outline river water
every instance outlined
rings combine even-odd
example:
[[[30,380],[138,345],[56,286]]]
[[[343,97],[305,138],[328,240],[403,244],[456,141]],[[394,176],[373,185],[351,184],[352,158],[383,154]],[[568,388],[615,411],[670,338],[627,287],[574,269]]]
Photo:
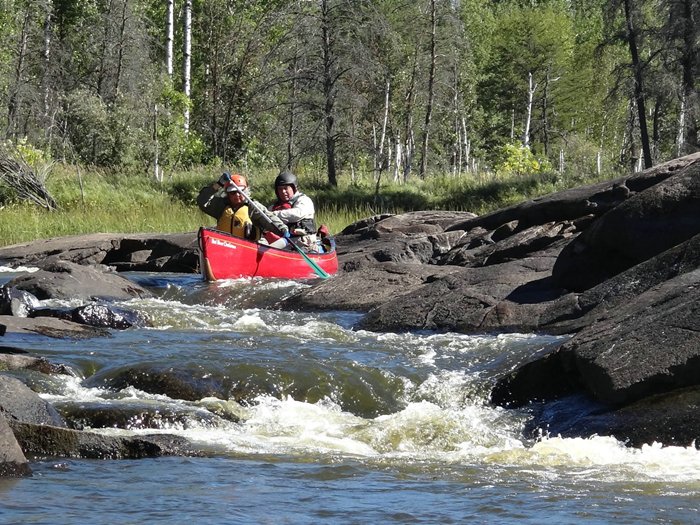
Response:
[[[148,314],[153,327],[114,332],[110,339],[60,340],[33,335],[6,334],[0,344],[20,348],[70,366],[77,374],[47,381],[24,377],[64,414],[77,407],[112,406],[137,415],[119,428],[93,428],[97,432],[112,435],[172,433],[187,437],[205,456],[112,461],[44,458],[31,461],[32,478],[0,480],[0,523],[65,524],[91,523],[132,524],[483,523],[700,523],[700,453],[694,448],[664,447],[654,444],[634,450],[611,438],[566,439],[546,435],[537,440],[523,435],[529,412],[490,407],[487,397],[495,379],[531,355],[562,342],[564,338],[526,334],[472,336],[452,333],[381,334],[352,329],[359,316],[348,312],[302,313],[271,309],[278,300],[308,284],[270,280],[238,280],[204,284],[197,276],[174,274],[128,274],[130,278],[154,291],[156,298],[129,301],[120,305]],[[229,394],[186,400],[111,382],[125,370],[149,371],[166,369],[187,376],[195,383],[223,385]]]

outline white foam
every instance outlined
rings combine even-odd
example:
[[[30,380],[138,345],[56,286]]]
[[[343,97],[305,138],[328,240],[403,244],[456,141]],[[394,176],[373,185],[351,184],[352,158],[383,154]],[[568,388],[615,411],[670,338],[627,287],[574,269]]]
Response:
[[[29,267],[21,266],[14,268],[6,266],[0,266],[0,273],[33,273],[39,271],[39,267]]]

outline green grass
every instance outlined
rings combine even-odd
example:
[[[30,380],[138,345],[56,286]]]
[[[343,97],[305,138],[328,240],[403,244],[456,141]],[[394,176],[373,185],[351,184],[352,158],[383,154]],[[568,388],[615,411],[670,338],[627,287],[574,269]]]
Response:
[[[7,245],[54,237],[98,232],[109,233],[161,232],[166,233],[195,231],[199,226],[215,224],[213,219],[199,211],[194,201],[200,189],[219,177],[220,170],[203,168],[175,174],[161,184],[146,175],[131,175],[92,170],[56,164],[44,183],[58,204],[59,210],[48,211],[26,201],[19,201],[5,188],[0,188],[0,245]],[[584,182],[580,180],[568,181],[555,174],[542,174],[535,176],[504,179],[467,174],[460,177],[432,176],[424,180],[416,178],[404,184],[383,181],[379,193],[375,194],[376,184],[372,174],[352,180],[341,175],[338,187],[329,187],[320,175],[301,174],[299,178],[302,191],[312,197],[317,206],[317,223],[327,225],[335,234],[357,220],[381,213],[400,213],[409,211],[434,209],[468,211],[481,214]],[[277,172],[269,169],[249,176],[253,197],[263,203],[270,203],[274,199],[273,182]]]

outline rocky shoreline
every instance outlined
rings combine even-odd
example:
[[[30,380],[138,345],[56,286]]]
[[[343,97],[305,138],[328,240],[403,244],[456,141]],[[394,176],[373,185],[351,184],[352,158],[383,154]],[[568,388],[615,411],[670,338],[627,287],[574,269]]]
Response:
[[[465,212],[431,211],[372,217],[349,226],[336,238],[341,269],[336,277],[320,282],[277,305],[283,308],[311,310],[352,310],[365,312],[359,327],[376,331],[434,330],[466,333],[529,332],[571,335],[570,339],[547,354],[535,356],[494,383],[490,401],[504,407],[529,406],[533,416],[528,430],[535,435],[544,432],[566,436],[612,435],[634,447],[655,441],[668,445],[694,446],[700,433],[698,412],[700,349],[700,154],[693,154],[626,177],[560,192],[481,216]],[[110,298],[147,294],[116,272],[125,270],[197,272],[199,260],[195,233],[166,235],[93,235],[56,239],[0,248],[0,264],[13,267],[36,266],[43,270],[8,282],[6,302],[0,309],[0,331],[28,331],[56,337],[101,337],[110,329],[125,328],[139,321],[109,308]],[[79,457],[140,457],[144,455],[196,453],[175,438],[107,443],[80,431],[66,429],[48,419],[32,420],[23,408],[8,408],[8,400],[33,394],[12,381],[0,400],[0,475],[28,475],[28,464],[22,453]],[[100,311],[56,312],[30,318],[11,314],[23,291],[38,298],[69,297],[104,306]],[[561,399],[576,400],[579,410],[555,417],[547,407]]]

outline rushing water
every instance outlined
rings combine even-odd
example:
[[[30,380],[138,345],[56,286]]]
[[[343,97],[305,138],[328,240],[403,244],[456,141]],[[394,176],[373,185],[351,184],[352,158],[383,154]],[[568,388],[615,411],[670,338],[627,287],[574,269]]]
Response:
[[[73,341],[7,333],[0,344],[22,348],[71,367],[78,374],[45,381],[30,375],[23,377],[47,399],[67,414],[72,407],[113,406],[152,414],[147,418],[133,418],[122,428],[98,428],[93,430],[110,435],[137,435],[157,432],[181,434],[206,453],[205,457],[171,457],[123,461],[46,459],[32,461],[33,478],[0,480],[0,523],[219,524],[244,523],[544,523],[698,523],[700,502],[700,453],[693,448],[650,446],[633,450],[610,438],[564,439],[554,436],[532,441],[522,436],[528,413],[491,407],[487,397],[494,380],[533,353],[547,349],[563,339],[526,334],[468,336],[451,333],[381,334],[352,329],[359,316],[348,312],[310,313],[280,311],[269,307],[304,284],[270,280],[242,280],[205,284],[195,276],[133,274],[128,277],[153,290],[158,298],[122,303],[148,315],[154,327],[113,332],[112,338]],[[118,389],[103,386],[120,371],[132,369],[147,371],[166,368],[224,388],[230,395],[191,400],[172,398],[162,392],[145,392],[128,385]]]

